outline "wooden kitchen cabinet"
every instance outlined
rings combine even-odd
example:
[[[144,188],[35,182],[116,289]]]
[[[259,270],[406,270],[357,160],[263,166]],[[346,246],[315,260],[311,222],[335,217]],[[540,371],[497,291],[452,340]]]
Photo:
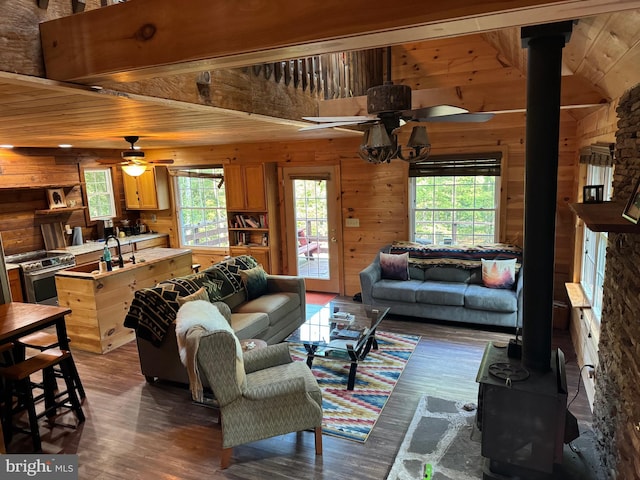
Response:
[[[249,255],[256,259],[266,272],[272,273],[270,261],[270,249],[267,247],[251,247],[238,246],[234,247],[230,247],[230,253],[232,256]]]
[[[170,208],[170,202],[168,172],[166,167],[147,167],[147,170],[141,175],[137,177],[133,177],[123,173],[123,178],[126,208],[133,210],[165,210]]]
[[[276,163],[266,163],[258,165],[225,165],[224,173],[230,248],[230,254],[234,256],[246,254],[254,257],[264,268],[268,272],[274,274],[280,273],[281,255],[278,197],[277,168]]]
[[[270,168],[268,165],[259,164],[255,165],[225,165],[224,170],[225,190],[228,210],[266,211],[267,207],[266,185],[265,178],[265,168]]]
[[[13,268],[8,270],[8,275],[10,287],[11,297],[13,302],[23,302],[24,299],[19,268]]]

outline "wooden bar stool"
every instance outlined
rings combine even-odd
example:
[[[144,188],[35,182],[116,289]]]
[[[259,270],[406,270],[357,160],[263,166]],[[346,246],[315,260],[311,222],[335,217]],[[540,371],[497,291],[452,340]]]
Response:
[[[65,408],[73,411],[79,423],[84,422],[85,417],[76,393],[70,362],[71,358],[70,352],[54,348],[41,352],[34,356],[13,365],[0,368],[0,377],[5,381],[4,398],[4,410],[3,414],[5,442],[10,441],[14,429],[31,434],[35,452],[41,451],[41,442],[38,423],[38,419],[55,411],[60,408]],[[36,399],[33,394],[33,389],[40,387],[30,381],[30,376],[37,372],[52,368],[58,365],[60,366],[67,390],[59,393],[45,391],[38,399],[45,397],[49,398],[51,403],[40,413],[36,413]],[[29,430],[18,429],[12,425],[13,416],[27,409],[29,420]],[[13,401],[14,395],[18,400],[15,408]],[[47,388],[46,380],[43,387]]]
[[[59,347],[59,342],[56,334],[43,331],[38,331],[22,337],[17,342],[22,346],[44,351],[52,348]],[[73,357],[71,355],[69,363],[72,373],[74,384],[81,399],[85,399],[86,395],[77,370]],[[57,378],[62,378],[61,371],[53,369]],[[70,343],[70,338],[66,340]]]

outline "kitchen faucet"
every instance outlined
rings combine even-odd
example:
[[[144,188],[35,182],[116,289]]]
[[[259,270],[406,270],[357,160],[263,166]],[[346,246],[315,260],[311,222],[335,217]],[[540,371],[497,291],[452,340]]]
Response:
[[[105,238],[105,246],[108,247],[108,242],[111,238],[115,239],[117,243],[118,265],[121,268],[125,267],[124,266],[124,262],[121,251],[121,245],[119,239],[114,235],[110,235]]]

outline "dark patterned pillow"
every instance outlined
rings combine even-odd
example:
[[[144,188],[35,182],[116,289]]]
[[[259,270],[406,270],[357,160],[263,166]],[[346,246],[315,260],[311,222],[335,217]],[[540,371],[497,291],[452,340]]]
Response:
[[[243,270],[247,270],[258,266],[257,262],[253,257],[246,255],[233,257],[210,267],[203,271],[211,287],[210,297],[211,301],[222,301],[243,289],[243,284],[239,272]]]
[[[246,270],[242,270],[239,272],[247,292],[247,299],[250,300],[260,297],[267,292],[267,277],[266,273],[260,265],[259,266]]]
[[[136,329],[136,335],[151,342],[155,346],[161,346],[169,327],[175,320],[177,312],[180,306],[178,300],[178,291],[157,286],[156,287],[143,289],[136,291],[135,295],[125,319],[124,323],[125,327]]]
[[[409,280],[409,274],[408,265],[409,253],[397,254],[388,254],[381,252],[380,255],[381,277],[385,279],[403,280],[404,281]]]

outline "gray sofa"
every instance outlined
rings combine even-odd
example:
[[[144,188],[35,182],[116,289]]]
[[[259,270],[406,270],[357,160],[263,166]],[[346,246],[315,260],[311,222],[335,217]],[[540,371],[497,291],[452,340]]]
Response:
[[[522,295],[523,275],[522,268],[518,271],[514,287],[509,289],[488,288],[483,285],[481,267],[470,268],[466,265],[462,268],[451,265],[437,265],[432,261],[422,264],[418,261],[412,262],[409,252],[409,280],[396,280],[382,278],[379,252],[374,261],[360,272],[360,279],[363,303],[376,307],[390,307],[390,313],[422,318],[508,327],[522,326]],[[408,249],[398,249],[394,252],[392,246],[387,246],[380,250],[386,253],[397,253]]]
[[[305,321],[306,313],[305,283],[302,277],[278,275],[267,275],[266,291],[256,298],[247,301],[247,291],[240,279],[237,271],[255,267],[257,263],[252,257],[241,256],[231,258],[210,267],[200,273],[163,282],[153,289],[144,289],[137,292],[124,325],[135,328],[141,371],[148,381],[165,380],[185,384],[189,383],[187,372],[179,357],[174,323],[179,304],[172,301],[194,293],[201,287],[206,288],[211,301],[222,301],[231,309],[230,324],[239,339],[261,339],[272,345],[282,341]],[[141,319],[150,314],[152,323],[166,322],[161,334],[141,325]],[[150,305],[149,301],[163,297],[159,304]]]

